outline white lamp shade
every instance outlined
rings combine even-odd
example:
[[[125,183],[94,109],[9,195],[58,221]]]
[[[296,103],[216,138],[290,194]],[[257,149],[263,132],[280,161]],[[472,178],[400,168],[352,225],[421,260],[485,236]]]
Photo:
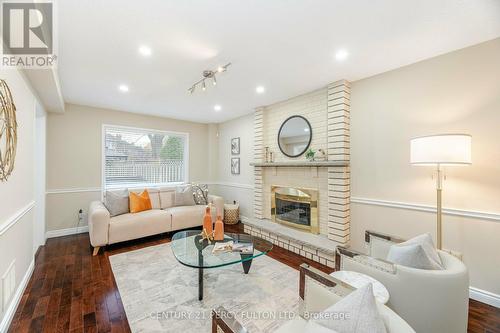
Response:
[[[415,138],[411,140],[411,164],[424,165],[452,165],[471,164],[471,136],[464,134],[445,134],[441,135],[435,135]]]

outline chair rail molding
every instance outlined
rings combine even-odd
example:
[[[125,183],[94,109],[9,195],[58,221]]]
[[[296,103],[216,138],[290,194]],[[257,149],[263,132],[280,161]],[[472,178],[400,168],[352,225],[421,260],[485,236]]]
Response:
[[[30,210],[32,210],[35,204],[35,201],[30,201],[29,203],[19,210],[13,215],[9,218],[8,218],[6,222],[0,224],[0,236],[2,235],[25,216]]]
[[[228,182],[216,181],[206,181],[202,182],[195,182],[198,183],[210,185],[222,186],[240,188],[245,189],[249,189],[253,190],[254,188],[255,187],[251,184],[237,183]]]
[[[351,197],[351,203],[386,207],[410,210],[425,212],[436,213],[436,207],[429,205],[420,204],[403,202],[388,200],[384,200],[368,198],[358,197]],[[443,208],[443,214],[463,217],[467,217],[479,219],[495,221],[500,222],[500,213],[488,212],[450,208]]]

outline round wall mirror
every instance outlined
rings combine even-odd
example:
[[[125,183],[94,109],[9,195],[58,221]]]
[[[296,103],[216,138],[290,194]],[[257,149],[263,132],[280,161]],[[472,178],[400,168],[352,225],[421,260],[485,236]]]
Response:
[[[297,157],[303,154],[308,148],[311,142],[312,136],[312,129],[310,123],[304,117],[297,115],[290,117],[283,122],[279,130],[278,137],[278,144],[280,149],[283,154],[289,157]]]

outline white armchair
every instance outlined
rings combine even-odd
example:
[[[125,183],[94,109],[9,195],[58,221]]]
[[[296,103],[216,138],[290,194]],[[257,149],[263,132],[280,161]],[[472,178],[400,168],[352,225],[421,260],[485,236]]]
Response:
[[[354,290],[352,287],[338,280],[331,276],[303,263],[300,267],[299,298],[300,306],[300,317],[289,321],[279,328],[275,333],[302,333],[307,325],[306,314],[324,311],[329,307]],[[222,307],[220,307],[212,311],[212,333],[222,332],[225,333],[248,333],[248,330],[244,327],[235,319],[233,315]],[[377,302],[378,309],[380,314],[383,319],[388,333],[416,333],[406,322],[393,311],[386,306]]]
[[[459,259],[443,251],[437,250],[445,270],[423,270],[402,266],[385,261],[391,245],[403,241],[387,235],[366,231],[365,235],[368,251],[366,255],[341,247],[337,247],[336,269],[354,271],[366,274],[380,281],[389,291],[390,299],[387,305],[391,308],[410,324],[417,332],[436,333],[461,333],[467,331],[468,313],[468,293],[469,281],[467,268]]]

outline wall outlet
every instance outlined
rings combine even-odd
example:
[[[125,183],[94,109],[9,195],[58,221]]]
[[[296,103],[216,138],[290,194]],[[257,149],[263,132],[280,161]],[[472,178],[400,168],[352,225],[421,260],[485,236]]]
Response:
[[[1,291],[2,297],[2,312],[5,312],[11,299],[15,292],[16,287],[15,266],[15,259],[9,266],[7,270],[2,277],[2,293]]]

